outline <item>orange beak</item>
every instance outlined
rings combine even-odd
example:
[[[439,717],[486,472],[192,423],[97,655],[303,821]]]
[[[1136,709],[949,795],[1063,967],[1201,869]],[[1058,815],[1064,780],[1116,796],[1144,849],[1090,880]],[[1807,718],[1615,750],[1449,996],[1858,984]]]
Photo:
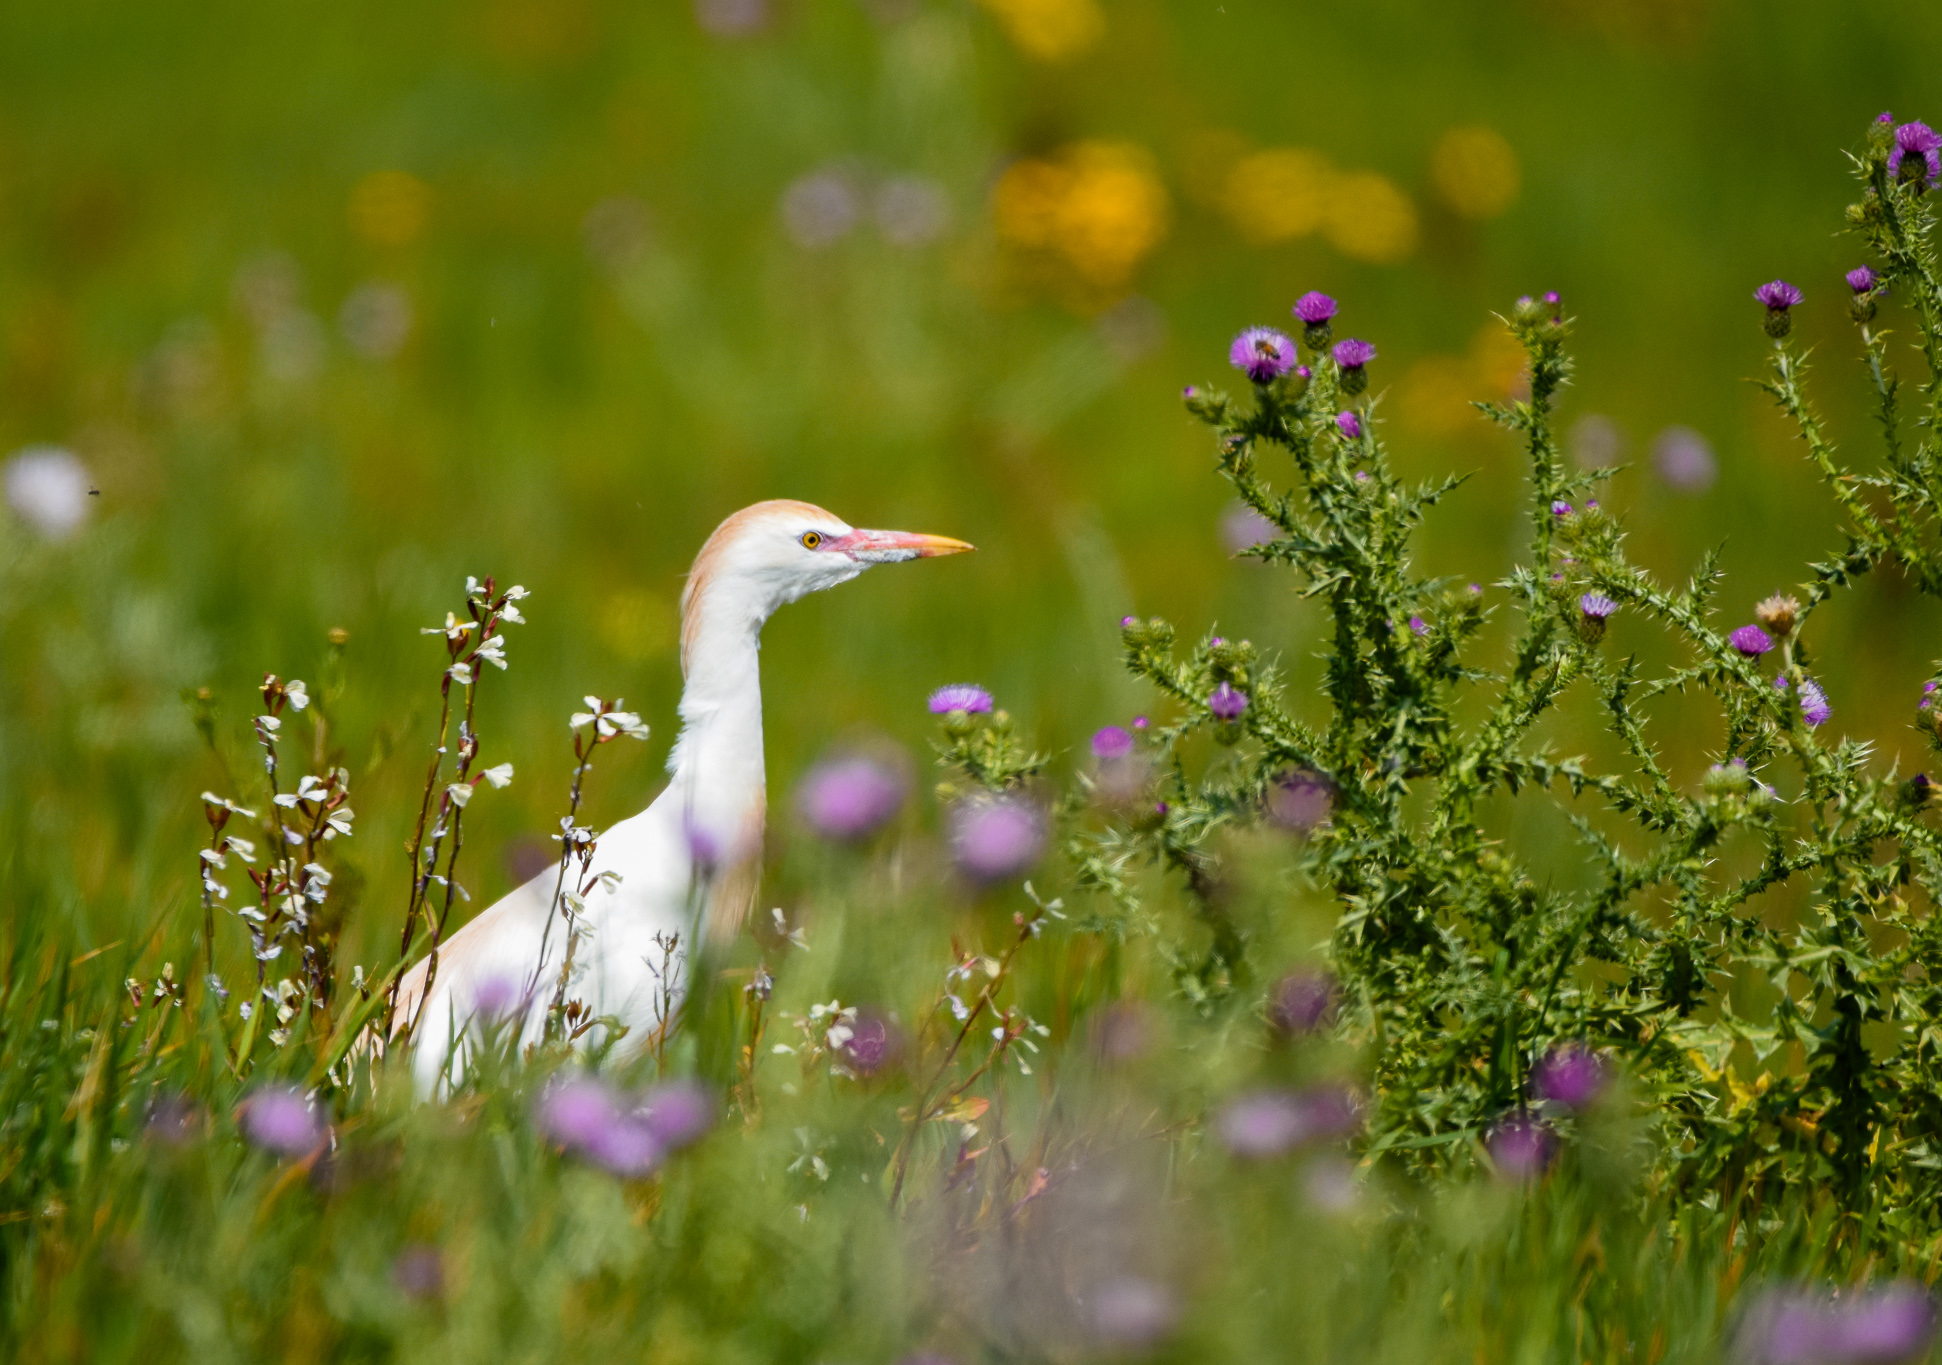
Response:
[[[856,530],[832,543],[829,548],[848,555],[860,563],[887,563],[948,555],[974,550],[974,545],[950,537],[896,531]]]

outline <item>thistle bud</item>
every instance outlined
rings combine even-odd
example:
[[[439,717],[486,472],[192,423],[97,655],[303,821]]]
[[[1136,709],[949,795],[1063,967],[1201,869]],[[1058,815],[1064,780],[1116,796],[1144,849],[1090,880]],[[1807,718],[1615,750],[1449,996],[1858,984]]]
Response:
[[[1587,644],[1595,644],[1603,638],[1608,618],[1618,610],[1618,603],[1601,593],[1587,592],[1579,600],[1578,631]]]
[[[1755,611],[1756,619],[1777,638],[1784,638],[1791,633],[1797,621],[1800,608],[1799,602],[1790,595],[1776,594],[1757,604]]]
[[[1228,415],[1229,401],[1227,394],[1222,391],[1191,385],[1183,389],[1183,402],[1191,414],[1210,424],[1218,425],[1225,421]]]
[[[1803,294],[1799,288],[1783,280],[1777,279],[1755,289],[1754,296],[1767,310],[1764,326],[1767,335],[1777,340],[1786,337],[1791,331],[1791,307],[1802,302]]]
[[[1935,783],[1924,773],[1918,773],[1902,785],[1899,792],[1900,798],[1905,805],[1917,808],[1924,806],[1934,793]]]
[[[1736,758],[1725,764],[1716,764],[1709,768],[1702,781],[1703,788],[1708,794],[1717,797],[1745,794],[1752,786],[1752,780],[1743,760]]]

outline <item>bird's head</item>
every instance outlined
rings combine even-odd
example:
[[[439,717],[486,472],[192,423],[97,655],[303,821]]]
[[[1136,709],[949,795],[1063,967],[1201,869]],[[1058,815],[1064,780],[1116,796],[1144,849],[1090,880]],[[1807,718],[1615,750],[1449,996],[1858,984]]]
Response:
[[[712,534],[697,557],[683,593],[683,665],[706,620],[719,619],[756,627],[782,605],[855,578],[874,565],[954,554],[975,548],[950,537],[905,532],[857,529],[819,507],[790,499],[758,503],[731,515]]]

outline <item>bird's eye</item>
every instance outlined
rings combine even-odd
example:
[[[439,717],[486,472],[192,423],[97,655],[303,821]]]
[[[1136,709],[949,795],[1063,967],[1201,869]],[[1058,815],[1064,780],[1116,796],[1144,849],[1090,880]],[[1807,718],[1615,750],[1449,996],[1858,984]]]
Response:
[[[814,550],[823,542],[823,537],[819,532],[811,530],[803,533],[799,542],[807,549]]]

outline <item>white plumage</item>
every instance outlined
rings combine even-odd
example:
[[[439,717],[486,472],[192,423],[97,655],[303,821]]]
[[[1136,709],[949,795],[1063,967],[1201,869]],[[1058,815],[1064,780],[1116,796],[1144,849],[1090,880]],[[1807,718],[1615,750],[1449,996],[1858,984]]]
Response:
[[[638,1040],[661,1024],[663,950],[656,935],[690,945],[699,931],[724,939],[736,933],[753,897],[762,848],[766,791],[758,659],[761,627],[780,606],[856,577],[874,564],[956,553],[973,547],[945,537],[861,530],[808,503],[780,500],[758,503],[727,518],[702,547],[683,591],[681,729],[669,761],[671,781],[649,808],[600,834],[593,869],[620,878],[588,896],[568,997],[583,1002],[595,1015],[615,1015]],[[435,1090],[448,1066],[463,1067],[464,1037],[481,1011],[517,1015],[523,1040],[540,1037],[565,950],[565,925],[557,920],[547,930],[559,870],[554,866],[514,891],[455,933],[441,948],[431,997],[419,1011],[429,963],[420,962],[401,982],[394,1031],[416,1016],[414,1071],[423,1090]]]

